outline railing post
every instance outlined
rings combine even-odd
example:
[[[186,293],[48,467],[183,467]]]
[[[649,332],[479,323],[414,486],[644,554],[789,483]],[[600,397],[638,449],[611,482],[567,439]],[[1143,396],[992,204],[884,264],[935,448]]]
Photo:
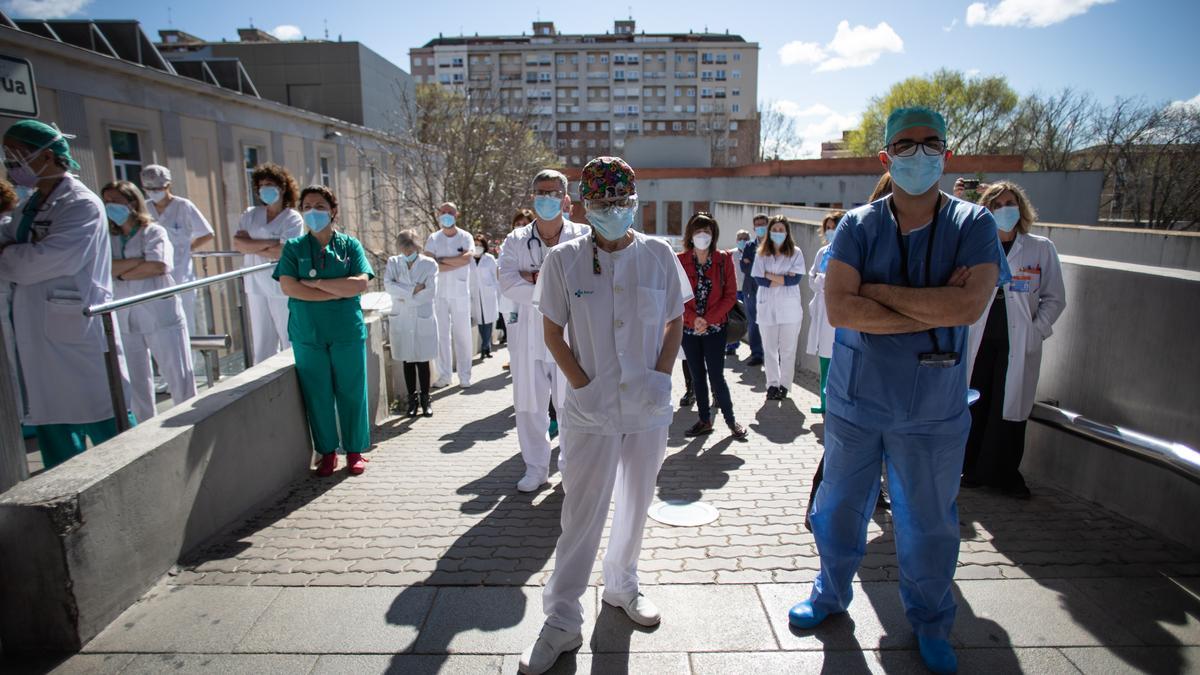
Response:
[[[113,408],[115,421],[118,433],[126,431],[130,428],[127,408],[126,408],[118,354],[114,321],[112,312],[108,312],[101,315],[107,346],[107,350],[105,358],[108,378],[110,395]]]
[[[219,352],[210,352],[206,351],[201,353],[205,363],[207,384],[210,389],[220,378],[220,359]],[[213,315],[214,307],[211,286],[207,286],[202,289],[205,315],[205,333],[211,335],[215,333],[215,319]],[[208,257],[200,257],[202,277],[209,277]]]
[[[251,352],[252,342],[251,336],[249,332],[249,324],[247,316],[246,297],[244,280],[244,276],[237,277],[237,289],[236,293],[240,325],[242,337],[243,357],[245,370],[249,370],[253,364],[253,356]]]

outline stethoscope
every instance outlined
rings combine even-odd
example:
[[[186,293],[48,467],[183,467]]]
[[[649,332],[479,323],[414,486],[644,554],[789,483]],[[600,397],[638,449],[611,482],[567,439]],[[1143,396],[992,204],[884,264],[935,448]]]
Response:
[[[527,248],[530,258],[533,270],[539,270],[544,261],[544,246],[537,234],[536,230],[536,226],[531,226],[532,230],[529,238],[526,243]],[[536,257],[536,262],[533,262],[535,259],[532,246],[535,242],[538,246],[538,253]]]

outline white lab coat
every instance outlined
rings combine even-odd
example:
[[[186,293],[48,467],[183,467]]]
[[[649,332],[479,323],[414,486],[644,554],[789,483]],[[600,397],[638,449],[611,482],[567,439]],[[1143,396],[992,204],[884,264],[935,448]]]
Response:
[[[481,257],[471,263],[475,268],[470,280],[472,321],[475,325],[494,324],[498,316],[498,298],[500,286],[498,276],[498,265],[495,257],[488,253],[484,253]]]
[[[17,354],[25,393],[22,422],[29,425],[56,424],[86,424],[114,418],[105,363],[106,341],[100,317],[84,317],[83,308],[112,300],[111,254],[107,220],[101,199],[74,176],[67,175],[38,209],[29,243],[10,243],[0,254],[0,281],[13,283],[12,308]],[[23,215],[19,209],[0,233],[0,242],[14,242]],[[118,327],[113,327],[117,332],[118,355],[125,393],[129,391]]]
[[[692,292],[680,262],[669,244],[635,231],[632,244],[612,254],[594,247],[590,238],[578,238],[555,247],[548,255],[537,285],[535,303],[547,319],[566,328],[573,354],[591,381],[581,389],[568,388],[559,411],[560,426],[575,433],[600,435],[633,434],[669,426],[674,414],[671,376],[655,369],[661,348],[665,323],[680,317]],[[600,265],[600,274],[594,274],[593,254]]]
[[[822,358],[832,358],[832,352],[835,330],[829,322],[824,297],[825,272],[819,269],[830,246],[826,245],[817,252],[816,257],[808,273],[810,287],[814,293],[809,305],[809,316],[810,324],[807,342],[806,352],[811,355],[816,355]]]
[[[1066,308],[1066,298],[1060,262],[1055,247],[1049,239],[1036,235],[1019,233],[1006,257],[1014,278],[1004,289],[1008,323],[1009,351],[1003,410],[1003,419],[1011,421],[1021,421],[1028,418],[1033,407],[1039,375],[1043,341],[1052,334],[1052,326]],[[989,302],[982,315],[969,329],[968,383],[983,336],[984,329],[991,306]]]
[[[730,251],[731,259],[734,266],[735,276],[737,287],[740,292],[744,284],[744,274],[741,269],[740,263],[742,256],[742,252],[741,248],[736,247]]]
[[[758,287],[757,292],[757,309],[756,322],[760,327],[765,326],[802,323],[803,317],[803,304],[800,284]],[[770,274],[803,276],[806,272],[804,254],[798,246],[790,257],[779,255],[770,256],[759,253],[756,257],[751,270],[751,276],[757,278]]]
[[[290,346],[288,335],[288,298],[283,292],[279,283],[272,276],[272,270],[268,269],[245,277],[245,288],[252,343],[253,362],[257,364],[281,350],[287,350]],[[282,243],[303,234],[303,219],[295,209],[285,208],[273,220],[267,221],[267,207],[256,206],[248,209],[243,213],[235,230],[245,230],[253,239],[273,239]],[[259,254],[243,255],[243,266],[247,267],[275,261]]]
[[[157,362],[176,405],[196,396],[196,389],[190,347],[183,309],[179,296],[174,296],[117,311],[117,318],[122,332],[130,376],[130,391],[133,411],[138,422],[144,422],[156,414],[155,395],[151,357]],[[109,235],[114,260],[135,258],[164,263],[167,271],[160,276],[134,280],[114,280],[114,295],[118,300],[172,286],[172,253],[167,231],[158,224],[152,223],[137,229],[126,242],[118,235]]]
[[[523,279],[521,272],[539,272],[550,249],[542,243],[536,233],[536,223],[514,229],[507,237],[501,248],[498,263],[501,293],[513,304],[513,310],[506,316],[515,412],[545,412],[545,405],[539,410],[539,398],[536,394],[540,377],[541,363],[554,365],[554,359],[545,345],[541,313],[534,304],[535,284]],[[590,226],[569,221],[564,218],[559,244],[590,235]],[[554,399],[559,402],[565,390],[563,377],[558,377]]]
[[[433,361],[438,354],[437,327],[434,306],[438,275],[438,264],[431,258],[420,254],[410,267],[403,256],[394,256],[388,259],[384,279],[384,286],[392,300],[392,310],[388,321],[391,353],[393,360],[399,363]],[[426,287],[414,295],[413,291],[421,283]]]
[[[452,371],[457,370],[460,385],[469,386],[471,382],[474,328],[471,322],[471,278],[474,273],[474,264],[468,264],[451,270],[439,270],[438,283],[435,296],[435,314],[437,318],[438,338],[438,355],[435,361],[437,373],[433,384],[437,386],[449,384]],[[436,232],[429,237],[426,243],[426,252],[434,259],[454,257],[473,250],[474,242],[471,234],[457,227],[455,234],[449,237],[444,230]]]
[[[211,225],[192,201],[173,195],[171,200],[160,213],[155,203],[147,201],[147,205],[151,214],[159,225],[165,229],[170,242],[172,267],[171,276],[175,284],[184,283],[195,279],[192,255],[192,243],[196,240],[214,233]]]

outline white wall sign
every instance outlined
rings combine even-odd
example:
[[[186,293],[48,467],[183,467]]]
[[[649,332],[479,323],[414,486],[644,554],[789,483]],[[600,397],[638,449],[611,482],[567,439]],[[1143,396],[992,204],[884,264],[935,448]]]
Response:
[[[32,65],[24,59],[0,55],[0,115],[19,117],[36,117],[38,113],[38,106]]]

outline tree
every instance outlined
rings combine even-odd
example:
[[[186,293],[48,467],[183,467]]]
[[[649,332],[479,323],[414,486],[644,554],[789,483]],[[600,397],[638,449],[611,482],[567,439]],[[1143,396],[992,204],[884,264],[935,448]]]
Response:
[[[1013,117],[1010,134],[1012,146],[1006,151],[1024,156],[1029,169],[1041,171],[1065,171],[1076,167],[1076,153],[1092,141],[1097,117],[1102,111],[1090,94],[1067,87],[1055,95],[1046,96],[1036,93],[1024,98]]]
[[[798,151],[802,140],[796,128],[795,119],[779,110],[775,101],[769,101],[759,104],[759,122],[760,126],[759,161],[787,159],[794,158]]]
[[[1003,76],[969,77],[961,72],[943,69],[928,76],[912,77],[894,85],[884,95],[871,99],[858,128],[850,134],[849,147],[856,155],[867,156],[877,153],[883,146],[887,116],[894,108],[921,105],[940,111],[946,120],[949,149],[958,154],[991,154],[1003,151],[1011,143],[1006,133],[1009,121],[1019,102],[1018,96]]]

